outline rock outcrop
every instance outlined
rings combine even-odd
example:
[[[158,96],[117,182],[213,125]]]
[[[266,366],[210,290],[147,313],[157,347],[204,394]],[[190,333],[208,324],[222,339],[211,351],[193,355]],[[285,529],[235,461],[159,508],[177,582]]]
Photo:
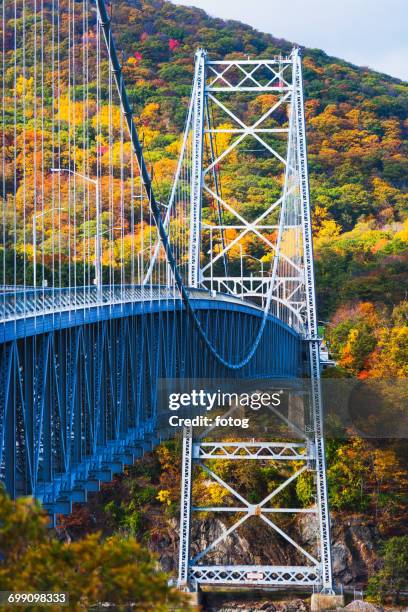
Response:
[[[382,607],[360,600],[355,600],[348,605],[343,609],[349,612],[384,612]]]
[[[344,522],[341,517],[335,515],[332,519],[332,544],[333,572],[336,582],[347,587],[364,587],[369,576],[373,575],[379,568],[378,552],[379,544],[379,535],[374,525],[360,517],[349,518]],[[231,533],[210,552],[206,558],[209,563],[218,564],[247,564],[290,565],[304,564],[305,559],[300,552],[277,533],[260,520],[253,519],[247,522],[239,529]],[[314,514],[301,514],[287,527],[289,535],[305,549],[313,554],[316,548],[319,531],[317,520]],[[173,518],[169,523],[168,535],[160,538],[152,544],[152,548],[158,553],[163,569],[169,572],[175,572],[178,564],[177,542],[178,538],[178,524]],[[196,524],[193,528],[191,550],[194,555],[219,538],[229,528],[218,518],[209,518]]]

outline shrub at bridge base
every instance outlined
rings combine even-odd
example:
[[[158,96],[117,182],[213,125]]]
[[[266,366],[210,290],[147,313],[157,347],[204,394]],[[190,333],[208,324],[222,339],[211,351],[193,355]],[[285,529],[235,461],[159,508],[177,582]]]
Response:
[[[116,536],[102,540],[99,534],[93,534],[73,543],[62,542],[52,537],[47,528],[48,518],[31,498],[21,498],[14,502],[0,488],[0,591],[29,592],[66,592],[69,598],[69,610],[78,610],[100,602],[121,605],[135,605],[137,609],[155,610],[164,612],[171,609],[191,610],[186,595],[168,587],[166,574],[157,571],[157,564],[153,556],[132,538],[123,538]]]

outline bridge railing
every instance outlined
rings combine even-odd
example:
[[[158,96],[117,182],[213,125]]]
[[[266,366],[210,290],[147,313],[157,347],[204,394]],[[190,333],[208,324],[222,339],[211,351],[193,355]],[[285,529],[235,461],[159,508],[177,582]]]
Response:
[[[58,288],[22,289],[13,292],[7,291],[0,292],[0,323],[13,320],[50,314],[57,312],[74,310],[86,308],[102,307],[124,303],[163,300],[180,300],[180,294],[176,288],[156,285],[143,286],[139,285],[119,285],[99,288],[87,286],[79,288]],[[189,294],[192,299],[204,298],[209,299],[215,297],[215,293],[206,289],[190,289]],[[243,301],[238,298],[217,293],[217,299],[226,299],[230,301],[241,303]]]

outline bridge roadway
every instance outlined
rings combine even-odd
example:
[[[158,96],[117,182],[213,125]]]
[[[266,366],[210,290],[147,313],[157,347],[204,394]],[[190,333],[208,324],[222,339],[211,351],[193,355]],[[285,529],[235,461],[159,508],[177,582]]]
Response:
[[[2,327],[0,341],[4,342],[33,335],[37,335],[55,329],[62,329],[93,322],[106,320],[130,315],[169,309],[173,310],[183,308],[177,288],[162,286],[118,285],[103,287],[100,291],[95,287],[55,288],[20,290],[12,291],[11,286],[0,299],[0,323]],[[203,300],[212,302],[219,301],[243,305],[242,300],[232,295],[212,292],[204,289],[189,289],[190,298],[196,302],[196,307],[200,307],[199,302]],[[249,303],[247,307],[258,308],[254,303]]]
[[[297,332],[272,315],[268,315],[263,335],[254,357],[242,370],[230,371],[205,351],[175,289],[164,287],[117,286],[71,290],[43,289],[4,293],[0,301],[0,476],[11,495],[34,494],[52,514],[71,512],[73,502],[85,502],[89,492],[99,490],[100,483],[106,481],[159,442],[157,419],[159,397],[158,380],[164,378],[296,378],[302,369],[302,338]],[[221,354],[232,360],[239,359],[250,349],[264,315],[262,308],[229,295],[195,289],[188,292],[209,338]]]

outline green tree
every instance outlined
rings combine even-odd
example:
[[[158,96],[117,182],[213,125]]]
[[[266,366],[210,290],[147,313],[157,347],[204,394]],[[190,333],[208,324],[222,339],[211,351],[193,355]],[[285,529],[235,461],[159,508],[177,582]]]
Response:
[[[31,592],[46,591],[65,592],[69,594],[70,610],[79,610],[101,602],[107,602],[120,606],[135,604],[139,610],[154,610],[158,612],[177,608],[190,610],[184,595],[170,588],[167,583],[167,576],[158,570],[154,557],[132,538],[114,536],[103,540],[98,532],[72,543],[58,541],[47,528],[48,518],[37,503],[30,498],[21,498],[14,502],[5,494],[4,490],[0,490],[0,590],[6,590]]]
[[[391,537],[384,545],[382,558],[383,562],[383,567],[375,576],[371,577],[368,584],[367,593],[368,599],[377,603],[381,603],[390,598],[393,604],[399,603],[401,592],[408,590],[408,536]]]

